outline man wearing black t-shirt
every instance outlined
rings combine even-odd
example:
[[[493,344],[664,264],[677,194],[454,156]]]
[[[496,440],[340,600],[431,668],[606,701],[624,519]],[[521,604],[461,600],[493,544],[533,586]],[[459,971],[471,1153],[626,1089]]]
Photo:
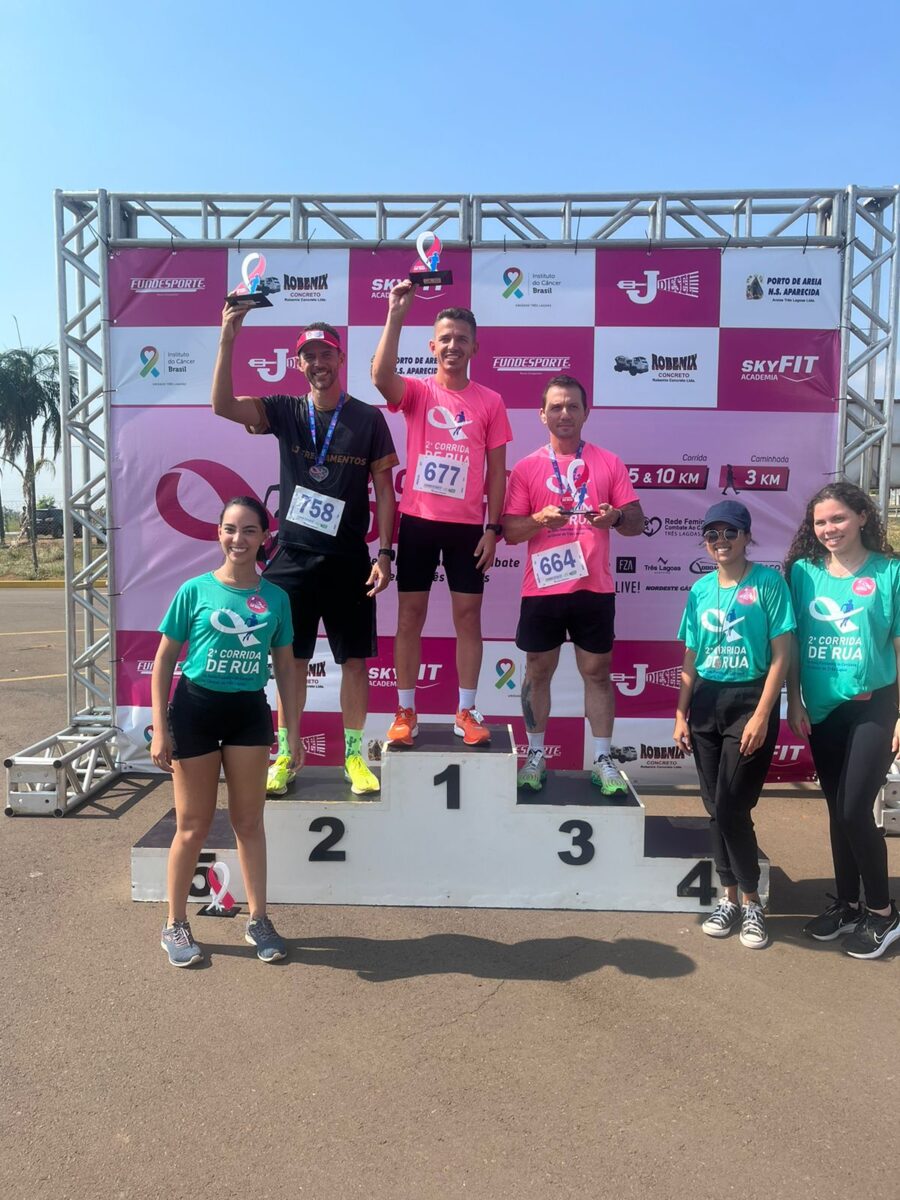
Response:
[[[345,733],[345,774],[355,794],[378,791],[380,786],[361,755],[361,742],[368,701],[367,658],[377,654],[374,597],[389,583],[395,504],[392,469],[399,461],[382,411],[343,393],[338,372],[345,358],[336,329],[320,321],[303,330],[297,342],[298,366],[310,386],[308,396],[273,395],[261,398],[233,396],[232,347],[249,307],[226,305],[212,387],[212,411],[258,434],[270,433],[278,438],[280,459],[279,549],[264,573],[268,580],[282,587],[290,597],[294,630],[295,672],[299,710],[304,709],[308,669],[321,619],[335,660],[342,669],[341,704]],[[292,776],[279,697],[279,751],[269,773],[268,791],[283,793]],[[374,487],[380,550],[373,566],[366,542],[370,517],[368,488],[370,476]]]

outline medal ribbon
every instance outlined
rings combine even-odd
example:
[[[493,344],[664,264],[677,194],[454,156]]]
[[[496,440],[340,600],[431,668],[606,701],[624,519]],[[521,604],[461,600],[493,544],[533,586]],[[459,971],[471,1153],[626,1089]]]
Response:
[[[317,444],[314,408],[311,397],[307,397],[307,411],[310,435],[314,454],[316,454],[315,465],[320,467],[324,462],[329,448],[346,398],[345,394],[341,393],[338,404],[333,414],[320,451],[317,451]]]
[[[565,497],[571,493],[575,499],[575,508],[583,508],[587,490],[587,483],[582,484],[576,498],[574,491],[574,481],[570,484],[564,483],[556,456],[551,443],[548,447],[548,452],[559,487],[561,496]],[[585,442],[580,440],[573,462],[582,458]]]

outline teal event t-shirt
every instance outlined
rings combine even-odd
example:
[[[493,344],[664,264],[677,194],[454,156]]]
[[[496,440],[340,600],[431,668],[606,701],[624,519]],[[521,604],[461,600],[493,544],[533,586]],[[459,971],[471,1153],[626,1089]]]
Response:
[[[159,632],[178,642],[190,644],[182,671],[192,682],[215,691],[231,692],[259,690],[268,682],[268,649],[292,644],[293,634],[289,597],[280,587],[260,578],[255,588],[241,589],[220,583],[211,572],[182,583],[159,627]]]
[[[767,673],[771,662],[771,640],[796,628],[789,591],[783,577],[772,568],[752,563],[746,575],[738,584],[726,587],[720,584],[715,570],[700,578],[691,588],[678,633],[687,649],[695,652],[697,674],[710,681],[741,683],[759,679]]]
[[[803,559],[793,563],[789,581],[798,623],[801,692],[812,723],[819,723],[838,705],[855,696],[889,685],[898,677],[893,639],[900,636],[900,560],[873,552],[854,575],[842,578],[833,577],[822,564]]]

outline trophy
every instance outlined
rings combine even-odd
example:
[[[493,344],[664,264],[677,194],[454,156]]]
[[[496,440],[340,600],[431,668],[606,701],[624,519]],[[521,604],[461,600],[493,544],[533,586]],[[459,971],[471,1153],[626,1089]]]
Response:
[[[430,231],[424,231],[417,237],[416,248],[420,261],[411,268],[408,278],[418,287],[423,288],[453,283],[452,271],[438,269],[442,249],[442,245],[437,235]]]
[[[268,289],[264,275],[266,268],[266,259],[260,254],[254,252],[246,256],[242,263],[242,283],[236,285],[226,297],[226,302],[230,307],[241,306],[248,306],[253,308],[272,307],[272,303],[268,298]]]
[[[227,864],[221,861],[217,861],[208,868],[207,875],[211,899],[209,903],[198,910],[198,915],[216,917],[234,918],[240,911],[240,907],[236,905],[233,897],[227,889],[230,881],[230,872]]]

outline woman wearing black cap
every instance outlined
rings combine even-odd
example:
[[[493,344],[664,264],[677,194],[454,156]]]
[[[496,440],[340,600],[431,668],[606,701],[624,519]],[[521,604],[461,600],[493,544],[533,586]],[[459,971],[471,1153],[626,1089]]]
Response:
[[[740,942],[749,948],[764,948],[769,940],[758,892],[759,871],[758,848],[751,813],[759,798],[777,740],[779,724],[779,697],[788,667],[794,618],[788,588],[777,571],[746,559],[752,521],[745,505],[728,499],[711,506],[703,521],[703,537],[715,568],[692,586],[678,636],[686,643],[673,737],[678,745],[695,756],[703,802],[709,814],[713,854],[724,895],[702,928],[711,937],[725,937],[740,923]]]

